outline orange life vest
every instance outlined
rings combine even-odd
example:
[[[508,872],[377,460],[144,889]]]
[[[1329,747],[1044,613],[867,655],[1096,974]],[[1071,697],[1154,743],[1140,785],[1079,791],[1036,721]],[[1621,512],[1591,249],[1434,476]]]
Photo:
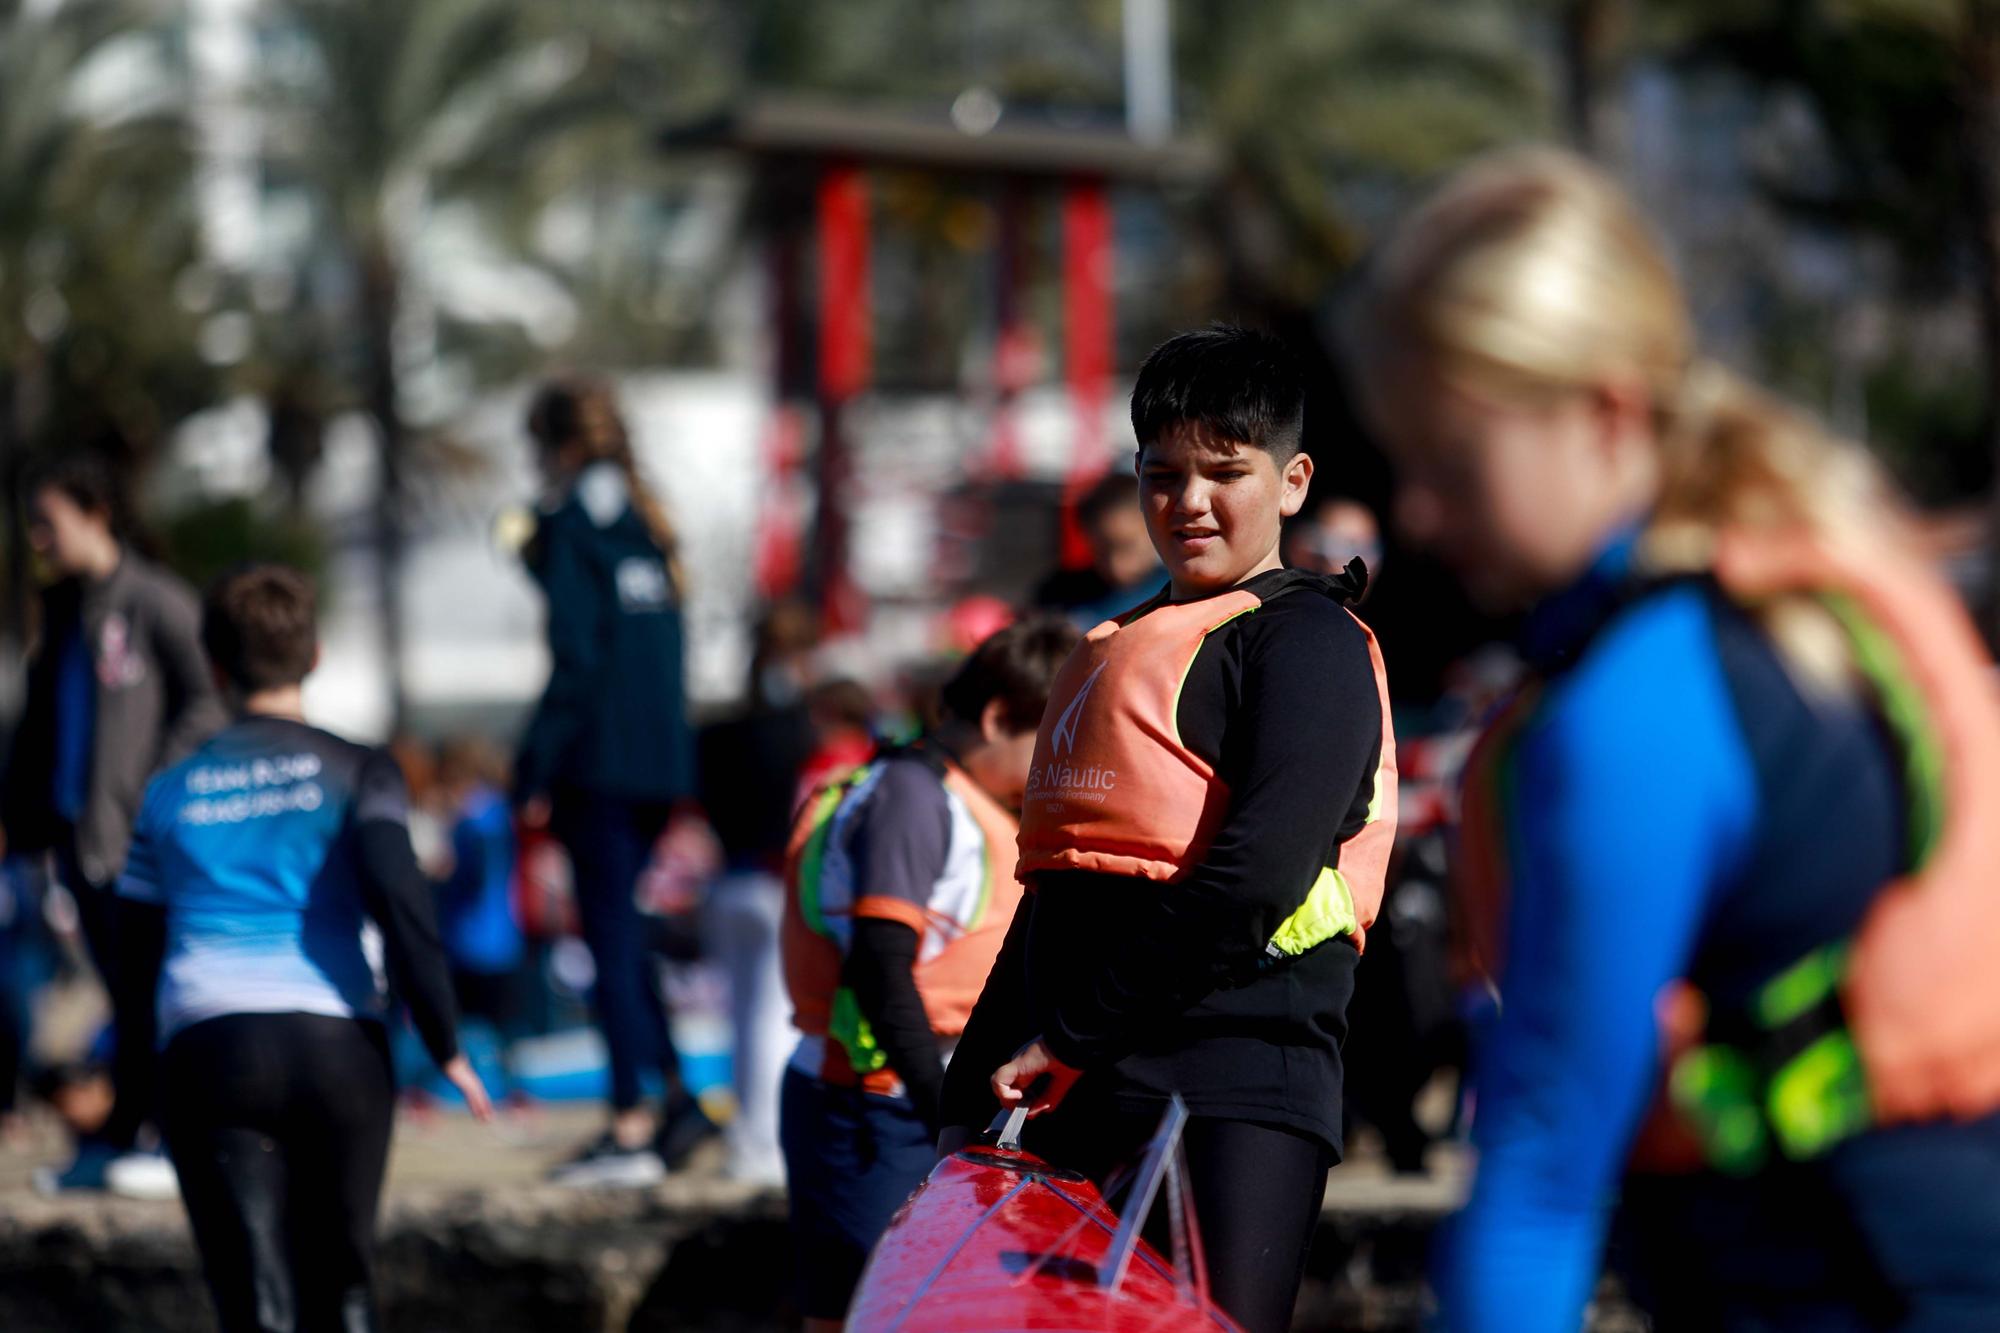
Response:
[[[1766,986],[1791,991],[1771,1008],[1799,1010],[1815,985],[1835,993],[1844,1031],[1822,1035],[1817,1069],[1761,1068],[1702,1044],[1706,1004],[1683,982],[1661,996],[1662,1045],[1680,1115],[1659,1106],[1642,1132],[1634,1163],[1653,1169],[1688,1164],[1686,1126],[1700,1118],[1698,1084],[1715,1071],[1746,1083],[1755,1114],[1772,1121],[1775,1142],[1792,1157],[1810,1156],[1868,1125],[1978,1116],[2000,1107],[2000,863],[2000,704],[1989,657],[1954,593],[1935,572],[1908,559],[1877,553],[1861,558],[1807,539],[1729,533],[1718,544],[1713,574],[1724,595],[1749,609],[1783,596],[1820,598],[1841,622],[1878,709],[1898,741],[1913,808],[1913,869],[1884,886],[1852,941],[1817,951]],[[1502,715],[1469,760],[1457,881],[1464,926],[1460,964],[1487,977],[1499,976],[1506,909],[1504,756],[1537,702],[1533,688]],[[1758,1132],[1739,1116],[1720,1122],[1724,1140]],[[1702,1127],[1708,1162],[1717,1165],[1713,1122]],[[1846,1050],[1858,1086],[1843,1086],[1840,1051]],[[1861,1108],[1852,1116],[1836,1108],[1848,1096]],[[1812,1107],[1815,1096],[1836,1110]]]
[[[1263,604],[1256,594],[1239,588],[1195,602],[1161,604],[1091,630],[1056,677],[1037,739],[1022,813],[1019,874],[1065,869],[1090,870],[1160,881],[1178,880],[1200,864],[1226,811],[1230,792],[1210,764],[1182,743],[1176,718],[1182,685],[1207,635]],[[1361,944],[1379,909],[1397,821],[1395,748],[1384,665],[1373,633],[1356,617],[1366,639],[1381,709],[1382,737],[1368,824],[1338,848],[1338,867],[1328,867],[1305,893],[1305,902],[1272,939],[1273,951],[1294,955],[1345,932]]]
[[[961,1034],[988,976],[1022,895],[1014,872],[1016,820],[955,764],[937,755],[937,767],[953,808],[953,836],[947,866],[929,901],[919,906],[899,898],[877,897],[843,871],[838,822],[881,770],[878,760],[814,789],[800,809],[787,848],[787,898],[780,939],[783,968],[797,1029],[820,1042],[824,1053],[812,1073],[829,1082],[893,1095],[901,1084],[840,977],[855,917],[903,920],[921,939],[913,976],[934,1034],[945,1040]]]

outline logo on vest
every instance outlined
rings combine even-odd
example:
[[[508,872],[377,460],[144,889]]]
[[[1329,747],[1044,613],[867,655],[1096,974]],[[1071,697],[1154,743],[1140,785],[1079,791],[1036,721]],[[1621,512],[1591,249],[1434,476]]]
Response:
[[[1075,744],[1077,726],[1081,711],[1097,681],[1109,662],[1099,665],[1086,680],[1074,698],[1057,720],[1051,735],[1051,752],[1058,756],[1072,752]]]
[[[1066,801],[1102,803],[1115,785],[1116,771],[1096,766],[1049,762],[1030,771],[1027,797],[1044,799],[1053,808]],[[1050,732],[1050,756],[1055,760],[1074,752],[1081,711],[1108,663],[1100,663],[1057,719]]]

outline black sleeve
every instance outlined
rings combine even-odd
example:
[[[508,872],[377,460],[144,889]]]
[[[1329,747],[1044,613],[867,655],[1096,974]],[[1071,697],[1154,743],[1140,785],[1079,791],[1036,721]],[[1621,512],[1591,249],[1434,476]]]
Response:
[[[852,992],[890,1066],[902,1080],[916,1110],[934,1137],[939,1127],[938,1115],[944,1068],[927,1014],[913,976],[920,940],[916,931],[898,921],[862,918],[854,922],[853,944],[843,964],[842,981]]]
[[[984,1130],[999,1109],[990,1087],[991,1074],[1036,1034],[1037,1028],[1028,1004],[1027,942],[1038,905],[1037,894],[1024,893],[995,961],[945,1072],[940,1113],[940,1124]]]
[[[1118,1058],[1136,1027],[1186,1009],[1212,990],[1253,976],[1277,927],[1298,907],[1369,799],[1381,741],[1381,710],[1364,634],[1342,609],[1321,597],[1303,593],[1270,603],[1222,643],[1210,639],[1189,674],[1180,705],[1183,734],[1199,753],[1204,732],[1214,739],[1214,762],[1230,790],[1228,809],[1205,858],[1186,879],[1131,894],[1125,947],[1105,951],[1098,966],[1073,971],[1067,984],[1036,988],[1043,1035],[1058,1058],[1083,1068]]]
[[[430,883],[419,866],[408,836],[406,786],[392,758],[379,751],[363,762],[353,824],[364,905],[382,932],[391,985],[408,1010],[429,1055],[440,1067],[457,1054],[456,1016],[446,955],[437,927]]]

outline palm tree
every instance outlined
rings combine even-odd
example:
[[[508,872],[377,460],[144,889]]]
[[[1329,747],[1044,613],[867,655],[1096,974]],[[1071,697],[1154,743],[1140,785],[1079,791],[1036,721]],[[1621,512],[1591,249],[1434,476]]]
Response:
[[[1470,0],[1414,5],[1392,0],[1354,0],[1338,5],[1292,0],[1260,5],[1253,18],[1225,0],[1200,0],[1177,7],[1177,60],[1196,119],[1221,140],[1231,165],[1228,183],[1215,199],[1214,234],[1224,237],[1233,304],[1291,312],[1315,306],[1359,254],[1384,210],[1379,201],[1483,148],[1549,130],[1550,96],[1525,47],[1516,7]]]
[[[108,108],[82,99],[83,75],[116,45],[134,54],[163,35],[147,9],[126,0],[71,0],[54,6],[0,0],[0,214],[0,492],[4,492],[7,542],[0,634],[23,632],[27,566],[16,491],[23,450],[48,439],[112,432],[139,449],[207,396],[210,378],[196,355],[191,318],[171,296],[175,278],[195,256],[196,237],[188,199],[189,163],[173,80],[162,71],[152,100],[126,99]]]
[[[525,7],[509,0],[290,0],[271,12],[269,40],[282,53],[262,95],[272,129],[271,154],[278,169],[292,172],[312,192],[328,244],[349,277],[356,351],[347,372],[377,431],[381,482],[376,512],[380,612],[393,722],[400,726],[405,714],[400,577],[406,537],[406,479],[413,436],[404,401],[407,372],[427,351],[403,346],[413,306],[414,243],[423,222],[440,203],[476,195],[524,169],[534,145],[575,120],[580,53],[572,45],[531,32]]]

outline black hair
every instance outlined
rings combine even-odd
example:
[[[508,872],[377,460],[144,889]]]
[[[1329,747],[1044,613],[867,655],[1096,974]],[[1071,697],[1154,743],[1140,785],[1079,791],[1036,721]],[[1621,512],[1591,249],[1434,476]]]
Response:
[[[114,535],[123,539],[134,529],[127,497],[108,455],[92,446],[51,449],[28,461],[23,470],[19,495],[30,498],[46,488],[60,492],[81,509],[102,516]]]
[[[1137,510],[1138,501],[1138,485],[1136,477],[1129,472],[1111,471],[1092,486],[1078,501],[1076,512],[1078,522],[1087,529],[1093,527],[1106,514],[1121,508]]]
[[[1304,376],[1299,362],[1281,337],[1259,330],[1219,323],[1174,336],[1154,349],[1141,367],[1130,404],[1135,437],[1142,448],[1158,440],[1165,430],[1178,424],[1193,424],[1216,437],[1264,449],[1281,467],[1300,451],[1304,411]]]
[[[1055,676],[1082,637],[1070,621],[1055,615],[1034,614],[987,637],[962,663],[942,688],[942,713],[977,726],[990,702],[1001,701],[1003,725],[1016,734],[1038,728]]]

